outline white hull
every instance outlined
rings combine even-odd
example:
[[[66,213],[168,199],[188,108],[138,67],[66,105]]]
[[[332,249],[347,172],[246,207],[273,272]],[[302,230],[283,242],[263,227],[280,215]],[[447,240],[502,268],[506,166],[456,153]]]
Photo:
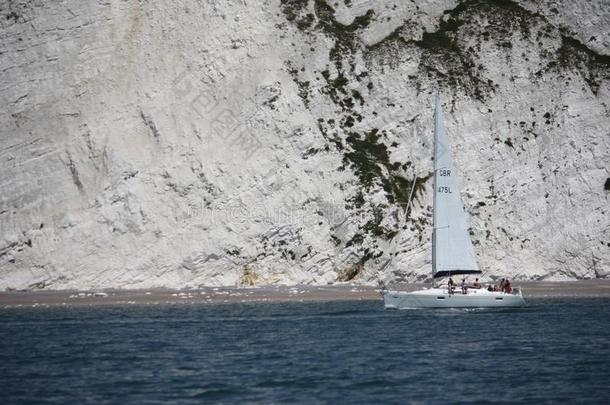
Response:
[[[452,294],[449,293],[447,288],[432,288],[412,292],[396,291],[387,291],[383,294],[385,309],[431,308],[476,308],[499,307],[517,307],[526,305],[525,301],[520,290],[516,293],[491,292],[484,289],[468,289],[467,294],[463,294],[459,288]]]

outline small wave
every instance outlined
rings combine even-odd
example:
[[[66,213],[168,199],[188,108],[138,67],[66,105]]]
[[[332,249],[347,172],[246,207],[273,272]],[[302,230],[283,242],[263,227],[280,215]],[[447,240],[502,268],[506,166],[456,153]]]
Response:
[[[196,399],[215,400],[219,400],[228,398],[237,395],[241,395],[244,393],[243,388],[238,387],[225,384],[210,384],[199,387],[193,389],[194,393],[190,395],[190,398]]]

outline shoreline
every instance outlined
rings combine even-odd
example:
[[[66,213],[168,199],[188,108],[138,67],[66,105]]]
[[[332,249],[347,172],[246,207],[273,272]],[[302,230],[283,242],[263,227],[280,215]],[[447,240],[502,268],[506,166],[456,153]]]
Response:
[[[382,300],[378,287],[345,284],[329,286],[298,286],[224,287],[212,287],[178,290],[157,288],[153,289],[125,290],[116,289],[90,290],[14,291],[0,292],[0,309],[42,307],[80,307],[85,306],[205,304],[272,302],[312,302],[362,300]],[[515,282],[514,286],[522,286],[524,298],[591,298],[610,297],[610,280],[583,280],[577,281],[546,282],[542,281]],[[422,288],[424,284],[400,284],[390,285],[391,290],[412,291]]]

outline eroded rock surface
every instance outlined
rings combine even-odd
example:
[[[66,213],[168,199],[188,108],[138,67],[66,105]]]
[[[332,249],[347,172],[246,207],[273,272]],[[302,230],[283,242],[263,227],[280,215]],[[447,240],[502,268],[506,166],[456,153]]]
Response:
[[[360,1],[288,0],[226,2],[185,0],[167,2],[70,0],[49,2],[9,0],[0,4],[0,238],[0,288],[186,287],[245,284],[422,281],[430,275],[432,115],[433,95],[438,89],[445,103],[446,118],[477,256],[487,276],[527,279],[605,278],[610,272],[609,176],[610,152],[609,84],[610,72],[610,13],[608,2],[528,1]]]

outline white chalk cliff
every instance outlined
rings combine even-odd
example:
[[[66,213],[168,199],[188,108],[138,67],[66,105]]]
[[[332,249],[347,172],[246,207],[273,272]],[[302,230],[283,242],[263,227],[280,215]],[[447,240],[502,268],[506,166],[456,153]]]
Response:
[[[446,120],[478,262],[488,278],[545,279],[606,278],[610,273],[610,8],[608,1],[528,0],[403,1],[247,0],[150,0],[2,0],[0,10],[0,288],[94,288],[195,287],[203,285],[324,284],[339,282],[420,281],[430,277],[431,197],[433,94],[438,90],[444,102]]]

